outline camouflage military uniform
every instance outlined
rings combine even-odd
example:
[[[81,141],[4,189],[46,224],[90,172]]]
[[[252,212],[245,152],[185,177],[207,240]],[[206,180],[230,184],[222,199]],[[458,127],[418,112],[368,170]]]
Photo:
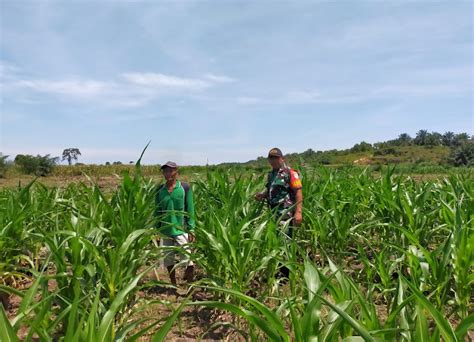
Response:
[[[301,180],[297,171],[291,169],[285,165],[278,170],[272,170],[268,175],[266,187],[267,189],[267,202],[271,209],[274,210],[276,215],[284,221],[293,218],[295,209],[294,206],[296,202],[295,194],[295,190],[302,189]]]

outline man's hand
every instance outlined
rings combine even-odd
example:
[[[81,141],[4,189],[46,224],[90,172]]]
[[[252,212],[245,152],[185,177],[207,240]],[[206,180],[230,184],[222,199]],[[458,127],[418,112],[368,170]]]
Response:
[[[294,225],[296,226],[300,226],[302,222],[302,212],[300,211],[296,211],[294,215]]]
[[[264,192],[260,192],[255,194],[255,199],[258,201],[262,201],[266,199],[266,193]]]
[[[194,233],[190,232],[188,234],[188,242],[190,243],[194,243],[195,241],[195,237]]]

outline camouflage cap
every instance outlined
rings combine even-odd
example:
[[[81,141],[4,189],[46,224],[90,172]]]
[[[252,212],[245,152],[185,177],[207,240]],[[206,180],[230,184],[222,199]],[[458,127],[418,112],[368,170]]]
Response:
[[[268,156],[269,157],[283,157],[283,155],[282,151],[278,148],[274,147],[276,148],[273,148],[269,151]]]

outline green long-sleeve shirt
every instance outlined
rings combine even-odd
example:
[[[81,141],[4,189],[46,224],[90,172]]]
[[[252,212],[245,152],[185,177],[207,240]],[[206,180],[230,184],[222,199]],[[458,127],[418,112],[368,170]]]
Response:
[[[168,190],[166,186],[160,187],[156,195],[156,207],[155,214],[158,218],[157,228],[165,235],[172,237],[180,235],[193,230],[195,226],[194,213],[194,206],[192,189],[188,184],[177,181],[175,187],[171,193]],[[187,193],[184,187],[188,188]]]

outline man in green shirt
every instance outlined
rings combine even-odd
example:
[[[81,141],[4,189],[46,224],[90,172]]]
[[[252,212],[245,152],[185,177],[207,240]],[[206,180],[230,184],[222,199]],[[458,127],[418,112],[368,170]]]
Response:
[[[187,254],[191,252],[189,244],[194,241],[194,236],[193,231],[195,227],[193,195],[192,190],[189,184],[178,180],[178,167],[176,163],[169,161],[161,167],[161,169],[166,182],[158,190],[156,196],[156,206],[155,215],[159,217],[157,225],[160,233],[164,235],[161,239],[161,246],[180,246],[184,248]],[[164,263],[169,273],[172,285],[176,285],[175,261],[176,253],[168,251],[165,256]],[[185,263],[186,267],[184,279],[189,282],[193,281],[194,266],[188,255],[186,255]]]

